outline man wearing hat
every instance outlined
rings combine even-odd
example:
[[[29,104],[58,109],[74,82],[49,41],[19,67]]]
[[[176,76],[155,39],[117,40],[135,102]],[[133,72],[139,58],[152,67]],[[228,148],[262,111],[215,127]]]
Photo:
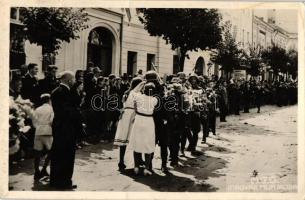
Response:
[[[189,125],[187,123],[189,115],[188,111],[189,105],[188,98],[187,94],[190,88],[190,84],[187,79],[186,74],[183,72],[178,72],[177,75],[178,76],[180,81],[179,81],[182,87],[182,93],[184,93],[182,97],[183,97],[183,107],[181,107],[182,111],[180,114],[181,114],[181,119],[185,119],[183,120],[181,120],[181,126],[183,127],[181,130],[181,136],[180,134],[181,139],[180,140],[181,144],[180,149],[183,156],[185,155],[184,153],[186,142],[187,139],[190,143],[192,140],[192,136]]]
[[[100,68],[98,67],[94,67],[93,69],[94,79],[93,77],[95,84],[97,80],[99,77],[100,77],[102,72]]]
[[[226,86],[226,82],[222,80],[218,82],[219,83],[217,91],[218,102],[220,115],[220,122],[226,122],[226,118],[228,107],[228,96]]]
[[[143,70],[141,69],[139,69],[137,73],[136,75],[135,73],[135,77],[143,77]]]
[[[179,154],[180,137],[184,134],[185,128],[185,124],[186,116],[185,111],[183,105],[184,99],[184,95],[186,92],[180,83],[174,83],[172,84],[172,88],[168,94],[166,100],[166,106],[167,113],[168,119],[168,126],[169,138],[170,160],[170,164],[173,168],[178,166]]]
[[[189,125],[192,132],[192,139],[187,149],[187,150],[191,151],[192,156],[193,155],[197,155],[201,154],[200,152],[196,151],[196,148],[198,140],[198,135],[200,131],[201,127],[201,117],[200,119],[201,113],[201,107],[202,105],[197,103],[195,99],[191,99],[192,103],[191,109],[189,113]],[[191,74],[188,79],[191,85],[191,90],[193,90],[192,93],[195,93],[195,91],[201,91],[202,89],[203,88],[199,87],[199,80],[197,75],[195,74]]]
[[[124,92],[128,90],[130,88],[130,84],[128,80],[128,76],[127,73],[124,73],[122,77],[121,78],[121,87],[123,92],[124,90]]]
[[[188,88],[189,88],[190,85],[189,84],[187,81],[186,74],[184,72],[181,72],[177,73],[178,78],[179,76],[180,82],[181,83],[183,87]]]
[[[158,103],[157,110],[156,108],[153,115],[154,119],[156,136],[156,143],[159,144],[161,153],[161,161],[162,159],[161,169],[164,173],[168,173],[167,163],[168,151],[167,149],[169,145],[168,144],[168,133],[169,135],[167,128],[167,112],[164,108],[164,96],[165,90],[161,80],[160,79],[158,75],[155,71],[149,71],[145,74],[145,78],[147,82],[151,82],[155,84],[156,88],[156,95],[155,95],[159,101]]]
[[[108,78],[109,78],[109,94],[115,94],[116,92],[115,81],[116,83],[116,75],[114,74],[110,74]]]

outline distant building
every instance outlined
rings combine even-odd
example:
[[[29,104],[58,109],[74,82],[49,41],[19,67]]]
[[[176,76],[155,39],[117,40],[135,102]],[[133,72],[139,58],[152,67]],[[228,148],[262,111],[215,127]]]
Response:
[[[266,22],[263,17],[261,17],[255,16],[253,20],[253,35],[254,39],[253,42],[254,46],[256,45],[260,45],[265,48],[269,47],[273,43],[287,50],[292,49],[297,49],[297,33],[292,33],[285,30],[277,25],[274,16],[270,14]]]
[[[122,9],[86,8],[90,19],[88,23],[89,28],[80,32],[80,38],[69,43],[64,42],[53,61],[59,68],[59,71],[68,70],[86,69],[88,64],[100,67],[105,75],[112,73],[119,75],[120,74],[127,73],[131,75],[136,74],[140,68],[144,71],[155,69],[162,74],[171,74],[177,72],[178,60],[178,56],[179,52],[170,48],[161,37],[151,37],[137,18],[139,14],[137,9]],[[241,10],[219,10],[223,17],[223,22],[230,21],[232,25],[232,33],[241,48],[247,49],[251,45],[261,44],[265,47],[270,46],[273,41],[287,48],[296,48],[297,44],[297,34],[288,32],[278,26],[272,21],[268,21],[256,16],[251,8]],[[19,8],[11,8],[11,15],[10,56],[10,69],[18,68],[25,63],[27,64],[33,62],[38,64],[43,70],[41,47],[31,44],[27,41],[21,39],[20,29],[23,28],[20,19]],[[184,70],[187,74],[195,71],[204,75],[219,74],[219,67],[213,64],[210,60],[210,51],[199,51],[197,52],[189,52],[190,59],[186,59]],[[273,15],[268,17],[272,19]]]
[[[221,13],[223,18],[223,22],[229,21],[232,25],[231,29],[232,28],[231,32],[236,41],[239,45],[241,48],[246,49],[252,44],[253,37],[252,32],[253,34],[253,23],[252,25],[253,17],[253,11],[250,9],[238,9],[234,10],[230,9],[231,10],[220,10],[220,14]]]
[[[277,15],[275,10],[264,10],[260,12],[266,14],[264,15],[254,16],[253,23],[253,45],[255,46],[259,45],[265,49],[273,45],[273,44],[282,47],[288,51],[292,49],[297,51],[297,33],[291,33],[278,26]],[[269,80],[273,78],[273,73],[267,65],[263,69],[261,77],[263,79],[267,79]]]

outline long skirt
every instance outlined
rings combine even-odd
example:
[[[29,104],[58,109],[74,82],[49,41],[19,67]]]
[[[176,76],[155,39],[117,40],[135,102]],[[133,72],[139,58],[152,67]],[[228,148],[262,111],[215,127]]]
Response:
[[[148,153],[146,154],[153,153],[155,150],[155,127],[153,117],[142,116],[140,115],[136,115],[135,118],[134,124],[131,130],[131,134],[130,141],[128,148],[129,148],[138,153]]]
[[[128,144],[130,138],[131,128],[132,128],[135,117],[135,110],[133,109],[125,109],[123,113],[122,114],[121,119],[119,120],[116,132],[114,141],[114,145],[120,146],[124,146]]]

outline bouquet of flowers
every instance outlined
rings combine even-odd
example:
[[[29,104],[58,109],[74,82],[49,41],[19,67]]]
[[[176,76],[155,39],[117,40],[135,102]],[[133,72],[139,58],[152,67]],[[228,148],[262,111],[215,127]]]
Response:
[[[32,128],[28,125],[25,125],[25,119],[29,117],[27,113],[31,112],[33,105],[29,100],[23,100],[19,95],[18,98],[14,100],[11,96],[10,98],[9,107],[9,155],[12,155],[18,152],[20,148],[20,140],[21,136],[26,138],[25,135]]]
[[[195,111],[203,111],[207,110],[207,106],[208,100],[206,96],[206,94],[204,94],[202,90],[189,90],[189,96],[188,96],[190,104],[190,110]]]

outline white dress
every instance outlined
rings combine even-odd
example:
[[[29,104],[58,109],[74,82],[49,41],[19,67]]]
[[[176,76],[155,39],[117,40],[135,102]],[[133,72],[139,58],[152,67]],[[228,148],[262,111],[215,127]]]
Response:
[[[127,145],[129,141],[130,136],[130,132],[134,121],[135,115],[134,104],[134,100],[135,92],[131,91],[128,96],[127,100],[124,103],[124,109],[120,120],[119,120],[116,132],[114,141],[114,145],[123,146]]]
[[[154,152],[155,148],[155,127],[153,117],[152,115],[155,107],[157,105],[158,101],[155,97],[145,95],[140,93],[136,93],[135,96],[135,104],[137,113],[135,117],[135,120],[133,126],[131,130],[131,135],[130,139],[129,148],[136,152],[141,153],[145,153],[149,154]]]

